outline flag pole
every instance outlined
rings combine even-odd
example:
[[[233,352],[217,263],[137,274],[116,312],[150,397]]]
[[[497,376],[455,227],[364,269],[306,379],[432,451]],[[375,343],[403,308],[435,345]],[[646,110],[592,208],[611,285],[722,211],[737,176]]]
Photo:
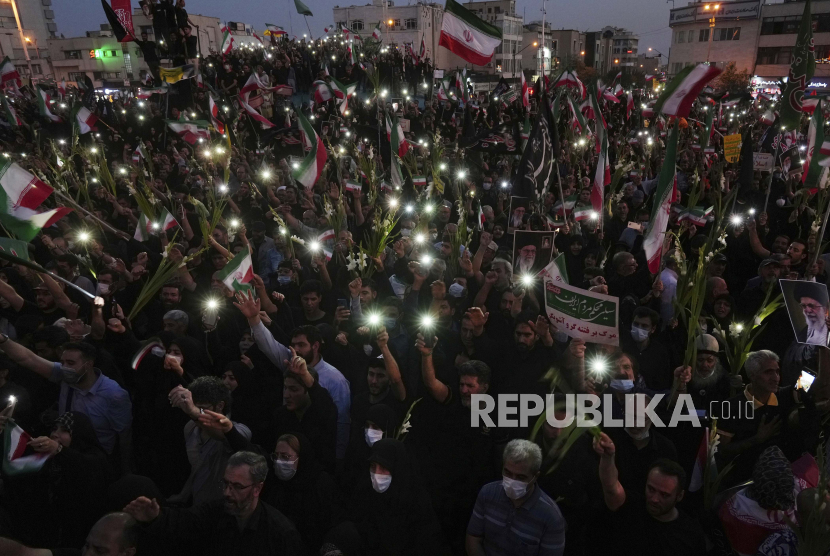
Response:
[[[109,232],[117,235],[119,231],[90,212],[81,206],[70,197],[56,188],[54,191],[55,195],[59,197],[74,208],[94,220]]]
[[[5,251],[0,251],[0,259],[4,259],[11,263],[20,265],[31,269],[37,272],[48,275],[55,280],[61,282],[77,291],[85,297],[93,301],[97,296],[88,292],[79,286],[46,269],[38,264],[28,260],[20,258]]]
[[[306,22],[309,33],[309,36],[312,41],[314,40],[310,29],[310,25],[309,25],[307,20],[307,16],[304,15],[305,22]]]
[[[826,230],[827,225],[828,221],[828,217],[830,217],[830,202],[829,202],[826,210],[821,228],[819,234],[816,239],[815,244],[815,252],[811,261],[811,265],[816,263],[821,251],[821,247],[822,239]]]

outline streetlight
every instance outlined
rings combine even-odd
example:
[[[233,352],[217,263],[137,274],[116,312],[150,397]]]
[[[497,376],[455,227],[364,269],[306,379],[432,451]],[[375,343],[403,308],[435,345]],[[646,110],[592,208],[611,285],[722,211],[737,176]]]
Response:
[[[716,17],[716,13],[719,8],[719,4],[704,4],[704,11],[711,11],[712,16],[709,20],[709,32],[707,52],[707,64],[710,60],[711,44],[712,46]]]
[[[532,46],[534,47],[538,47],[539,43],[538,41],[533,41],[533,43],[526,46],[521,49],[517,52],[514,46],[513,57],[513,72],[515,75],[516,61],[516,55],[522,52],[526,49]]]
[[[34,74],[33,73],[31,61],[28,50],[27,43],[28,42],[24,35],[17,7],[16,0],[2,0],[11,4],[19,33],[29,71],[29,76],[33,79]]]

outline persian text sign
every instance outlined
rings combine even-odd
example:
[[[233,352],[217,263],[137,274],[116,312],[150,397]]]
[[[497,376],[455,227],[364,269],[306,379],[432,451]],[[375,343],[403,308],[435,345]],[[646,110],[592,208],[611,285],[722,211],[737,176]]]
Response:
[[[724,137],[724,154],[728,163],[737,162],[740,155],[741,145],[741,134],[732,134]]]
[[[589,342],[619,346],[618,321],[618,298],[584,290],[567,284],[545,279],[545,302],[548,318],[558,329],[572,338],[577,338]]]
[[[121,42],[129,42],[133,40],[134,32],[131,3],[131,0],[112,0],[112,8],[118,18],[119,21],[128,33]]]

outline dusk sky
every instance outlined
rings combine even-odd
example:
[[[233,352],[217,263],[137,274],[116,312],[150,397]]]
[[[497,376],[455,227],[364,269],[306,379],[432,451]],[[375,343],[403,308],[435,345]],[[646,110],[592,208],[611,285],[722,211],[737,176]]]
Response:
[[[631,30],[640,34],[640,51],[644,52],[650,46],[668,56],[671,34],[668,26],[669,12],[672,5],[662,0],[581,0],[577,1],[555,0],[547,2],[547,18],[555,28],[578,29],[582,31],[599,29],[609,24]],[[242,21],[262,30],[264,22],[282,25],[288,30],[290,12],[295,34],[301,34],[305,27],[302,17],[296,14],[293,0],[245,0],[241,1],[225,0],[187,0],[188,12],[218,17],[222,20]],[[68,37],[83,35],[85,31],[97,29],[99,24],[106,20],[99,0],[54,0],[53,5],[59,32]],[[334,0],[303,0],[316,15],[308,21],[315,35],[321,34],[325,26],[332,23],[332,8],[340,2]],[[518,0],[517,12],[524,15],[525,22],[541,19],[541,0]],[[686,2],[677,2],[677,7],[684,6]],[[137,8],[137,0],[133,0],[133,6]],[[668,62],[664,56],[663,63]]]

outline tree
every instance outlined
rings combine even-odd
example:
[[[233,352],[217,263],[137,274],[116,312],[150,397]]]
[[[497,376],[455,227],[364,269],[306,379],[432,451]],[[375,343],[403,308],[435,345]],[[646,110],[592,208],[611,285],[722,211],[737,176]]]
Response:
[[[725,91],[732,93],[739,93],[746,92],[749,86],[750,80],[749,72],[745,69],[739,72],[734,62],[730,62],[717,79],[713,81],[713,87],[718,90]]]
[[[576,61],[575,67],[576,73],[580,80],[584,83],[595,81],[597,77],[597,73],[595,69],[584,64],[584,63],[581,59]]]

